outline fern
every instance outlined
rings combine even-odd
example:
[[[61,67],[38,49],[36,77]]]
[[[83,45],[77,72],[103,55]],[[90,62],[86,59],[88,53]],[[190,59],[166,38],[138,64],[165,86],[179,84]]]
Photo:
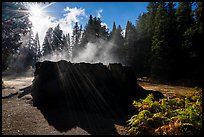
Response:
[[[149,94],[145,99],[137,101],[133,100],[133,106],[137,109],[137,113],[130,118],[127,122],[128,131],[130,134],[137,135],[151,134],[156,135],[180,135],[193,134],[197,134],[201,133],[202,125],[202,96],[201,92],[197,92],[195,93],[190,95],[182,96],[171,98],[167,98],[161,99],[158,101],[154,101],[154,97],[153,94]]]

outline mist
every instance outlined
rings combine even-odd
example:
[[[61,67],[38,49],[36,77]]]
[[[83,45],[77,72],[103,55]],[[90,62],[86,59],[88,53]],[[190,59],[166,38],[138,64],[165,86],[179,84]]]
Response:
[[[57,62],[55,61],[63,60],[70,61],[73,63],[85,62],[88,63],[102,63],[106,65],[107,65],[110,63],[120,63],[120,61],[113,53],[114,48],[118,46],[112,41],[110,41],[108,42],[102,39],[98,39],[96,42],[92,43],[93,42],[88,42],[82,50],[77,51],[77,55],[73,57],[70,57],[68,53],[70,52],[68,50],[64,50],[59,52],[57,51],[45,56],[41,57],[39,61],[42,61],[40,62],[47,60]]]

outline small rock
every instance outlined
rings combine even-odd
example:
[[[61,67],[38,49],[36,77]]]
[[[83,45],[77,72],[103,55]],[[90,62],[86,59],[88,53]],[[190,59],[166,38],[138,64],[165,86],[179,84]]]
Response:
[[[32,98],[32,96],[30,95],[24,95],[26,96],[22,97],[22,99],[29,100],[33,99]]]

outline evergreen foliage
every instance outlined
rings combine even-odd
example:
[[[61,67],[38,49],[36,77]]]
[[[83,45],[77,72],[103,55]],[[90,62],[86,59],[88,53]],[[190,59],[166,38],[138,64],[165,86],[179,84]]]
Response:
[[[17,10],[27,10],[25,6],[22,3],[18,2],[2,2],[2,71],[6,70],[8,66],[8,61],[10,56],[18,52],[19,48],[22,43],[20,39],[21,37],[21,35],[25,35],[29,31],[31,27],[31,23],[28,18],[27,15],[29,13],[23,12],[14,12]],[[9,10],[12,9],[14,10]],[[23,17],[25,18],[22,18]]]
[[[43,56],[53,53],[53,47],[52,42],[53,44],[52,40],[53,42],[53,28],[50,27],[47,31],[46,33],[42,47],[43,51]]]
[[[73,28],[73,32],[71,36],[68,34],[63,34],[63,30],[61,30],[59,24],[55,27],[47,30],[42,46],[42,50],[40,50],[39,45],[38,34],[29,38],[29,42],[27,43],[33,51],[31,54],[32,62],[35,63],[42,56],[50,55],[56,51],[59,53],[66,51],[67,53],[67,59],[71,60],[75,57],[79,56],[80,52],[84,50],[88,43],[95,43],[101,40],[106,41],[103,43],[110,42],[113,46],[108,53],[112,54],[114,58],[120,61],[124,65],[132,66],[136,71],[138,76],[147,76],[154,80],[171,80],[171,81],[183,79],[188,79],[196,81],[201,85],[202,77],[201,47],[202,41],[202,2],[177,2],[178,6],[176,7],[174,2],[149,2],[146,13],[140,14],[135,25],[133,25],[131,21],[127,21],[124,37],[122,34],[122,29],[120,25],[116,26],[116,22],[114,20],[112,29],[109,33],[108,29],[102,25],[101,19],[90,15],[87,23],[84,28],[77,21]],[[25,9],[21,3],[15,2],[3,2],[2,8],[2,52],[2,62],[3,70],[7,69],[7,61],[9,56],[20,51],[19,47],[22,45],[20,38],[28,32],[30,32],[31,23],[27,18],[19,19],[27,13],[16,13],[14,14],[12,10],[8,10],[8,6],[14,9]],[[12,15],[11,18],[8,16]]]

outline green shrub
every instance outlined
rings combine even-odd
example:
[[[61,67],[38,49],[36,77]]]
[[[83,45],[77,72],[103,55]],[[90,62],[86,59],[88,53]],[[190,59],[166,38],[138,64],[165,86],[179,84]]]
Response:
[[[154,101],[154,97],[153,94],[149,94],[145,99],[137,101],[133,100],[133,105],[135,109],[135,115],[132,116],[127,122],[128,132],[133,135],[168,135],[183,135],[192,134],[192,135],[201,133],[202,125],[202,96],[201,92],[198,91],[193,94],[184,96],[169,98],[160,99],[159,101]]]

